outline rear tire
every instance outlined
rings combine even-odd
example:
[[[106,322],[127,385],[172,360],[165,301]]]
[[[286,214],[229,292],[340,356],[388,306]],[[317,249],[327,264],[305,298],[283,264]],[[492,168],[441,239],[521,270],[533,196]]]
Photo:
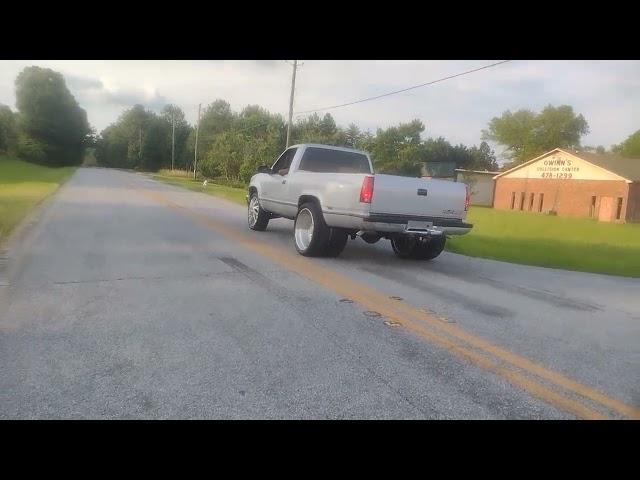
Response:
[[[420,260],[431,260],[435,258],[441,254],[444,249],[446,241],[445,235],[441,235],[436,237],[432,237],[428,240],[423,242],[417,242],[416,246],[414,249],[414,258]]]
[[[250,197],[248,205],[248,224],[250,229],[257,231],[262,231],[266,230],[270,218],[270,214],[261,208],[258,198],[257,193],[253,192]]]
[[[318,204],[313,202],[308,202],[300,206],[295,220],[294,229],[294,237],[296,249],[301,255],[310,257],[317,256],[322,256],[326,251],[331,233],[329,227],[326,226],[321,210]]]
[[[391,241],[394,252],[399,258],[419,260],[431,260],[439,256],[444,249],[446,242],[446,237],[443,235],[426,239],[421,239],[414,237],[404,235],[393,238]]]
[[[402,235],[391,238],[391,242],[394,253],[400,258],[404,259],[408,259],[412,258],[413,250],[415,246],[415,238],[411,236],[407,235]]]
[[[330,232],[326,248],[324,254],[327,257],[336,257],[340,255],[344,249],[347,243],[348,239],[348,234],[344,230],[336,228],[330,228]]]

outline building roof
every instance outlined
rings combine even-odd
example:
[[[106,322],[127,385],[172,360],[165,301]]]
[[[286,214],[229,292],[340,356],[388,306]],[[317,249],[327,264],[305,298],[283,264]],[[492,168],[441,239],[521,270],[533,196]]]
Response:
[[[485,174],[494,176],[500,174],[500,172],[494,172],[485,170],[481,171],[475,170],[459,169],[455,169],[456,172],[463,172],[481,174]]]
[[[632,181],[640,181],[640,158],[628,158],[615,155],[605,154],[599,154],[588,152],[582,152],[570,151],[566,151],[588,162],[598,166],[625,178]]]
[[[630,158],[609,154],[600,154],[588,152],[556,148],[537,157],[508,170],[500,173],[494,177],[496,179],[555,152],[563,152],[574,156],[617,175],[631,182],[640,181],[640,158]]]

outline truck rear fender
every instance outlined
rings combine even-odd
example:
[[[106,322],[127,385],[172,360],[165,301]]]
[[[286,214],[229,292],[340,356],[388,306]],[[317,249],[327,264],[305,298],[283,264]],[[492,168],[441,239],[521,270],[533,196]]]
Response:
[[[303,204],[309,202],[313,202],[319,205],[322,210],[322,205],[320,201],[317,196],[311,195],[301,195],[298,199],[298,208]]]

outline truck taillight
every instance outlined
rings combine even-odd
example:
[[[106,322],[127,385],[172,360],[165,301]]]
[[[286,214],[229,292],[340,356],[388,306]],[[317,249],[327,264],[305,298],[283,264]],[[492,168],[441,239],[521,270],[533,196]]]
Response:
[[[373,194],[374,184],[374,176],[365,176],[362,185],[360,195],[360,203],[371,203]]]
[[[464,208],[465,211],[468,211],[470,203],[470,191],[468,186],[466,186],[466,194]]]

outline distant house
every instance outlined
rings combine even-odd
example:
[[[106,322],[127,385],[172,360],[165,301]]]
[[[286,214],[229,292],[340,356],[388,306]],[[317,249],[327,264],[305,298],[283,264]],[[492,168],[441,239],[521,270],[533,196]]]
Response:
[[[495,176],[495,191],[494,208],[550,213],[562,216],[596,218],[601,221],[628,222],[640,222],[640,159],[557,148]]]
[[[431,161],[427,162],[424,162],[421,171],[421,176],[424,178],[432,178],[450,180],[455,180],[455,172],[456,166],[455,162],[437,161]]]
[[[471,196],[470,201],[471,205],[487,206],[492,207],[493,203],[495,187],[495,182],[494,177],[500,172],[481,171],[460,169],[455,169],[456,176],[455,181],[467,184],[470,188]]]

